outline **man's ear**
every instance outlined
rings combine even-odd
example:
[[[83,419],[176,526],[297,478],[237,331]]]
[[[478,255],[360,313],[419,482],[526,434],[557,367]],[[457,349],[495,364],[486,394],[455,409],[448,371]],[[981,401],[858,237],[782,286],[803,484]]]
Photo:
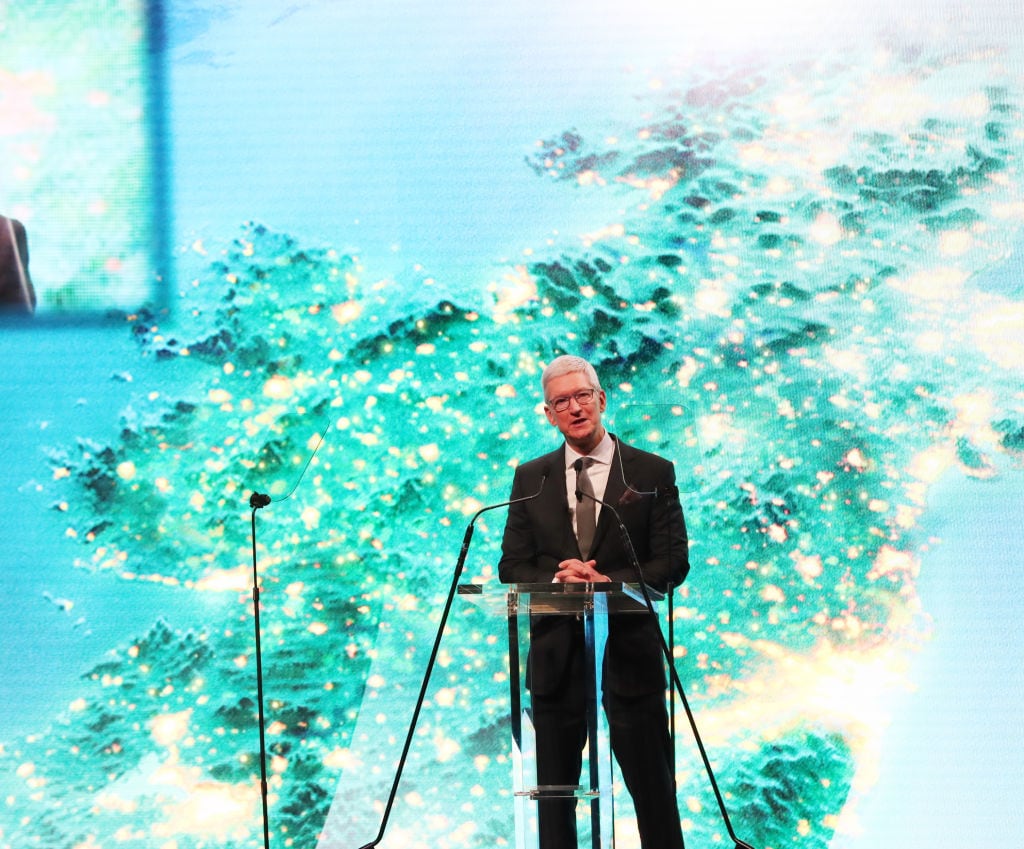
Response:
[[[545,404],[544,411],[546,416],[549,422],[552,426],[557,426],[553,411]]]

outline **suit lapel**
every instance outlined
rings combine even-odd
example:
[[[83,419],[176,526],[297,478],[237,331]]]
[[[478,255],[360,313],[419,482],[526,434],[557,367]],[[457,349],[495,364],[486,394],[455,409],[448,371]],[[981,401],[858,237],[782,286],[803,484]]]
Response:
[[[554,451],[546,458],[550,468],[548,481],[545,487],[548,493],[542,501],[549,511],[549,526],[557,527],[564,542],[562,546],[563,550],[572,551],[577,543],[572,524],[572,520],[567,499],[567,490],[565,462],[565,445]]]
[[[596,530],[593,549],[597,550],[607,533],[611,532],[617,522],[613,510],[617,512],[619,508],[619,502],[626,489],[623,477],[626,468],[624,457],[622,468],[619,464],[620,451],[624,446],[616,438],[616,452],[612,457],[603,500],[610,508],[602,505]]]
[[[628,465],[627,460],[629,447],[623,444],[616,438],[616,450],[611,460],[604,501],[618,509],[620,500],[626,491],[626,485]]]

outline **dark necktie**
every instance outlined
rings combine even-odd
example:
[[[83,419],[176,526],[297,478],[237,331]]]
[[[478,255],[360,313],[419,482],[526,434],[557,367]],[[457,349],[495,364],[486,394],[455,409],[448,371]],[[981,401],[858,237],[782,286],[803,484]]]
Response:
[[[596,505],[593,488],[587,470],[591,462],[590,458],[580,458],[573,464],[576,471],[576,485],[580,495],[576,507],[577,537],[581,555],[584,560],[588,559],[592,545],[596,526]]]

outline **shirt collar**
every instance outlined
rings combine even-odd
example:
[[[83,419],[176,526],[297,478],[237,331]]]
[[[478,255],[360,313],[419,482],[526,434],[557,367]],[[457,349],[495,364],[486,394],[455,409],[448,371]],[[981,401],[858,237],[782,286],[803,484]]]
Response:
[[[565,469],[571,468],[577,459],[586,456],[590,458],[592,463],[600,463],[610,466],[615,452],[615,441],[610,432],[606,430],[604,437],[595,449],[589,455],[583,455],[577,452],[566,442],[565,447]]]

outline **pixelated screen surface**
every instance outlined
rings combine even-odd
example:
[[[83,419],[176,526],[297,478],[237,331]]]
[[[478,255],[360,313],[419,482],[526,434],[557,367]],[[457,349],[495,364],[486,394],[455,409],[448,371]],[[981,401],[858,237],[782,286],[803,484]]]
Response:
[[[39,3],[5,3],[0,6],[0,215],[21,221],[28,231],[29,270],[40,319],[79,319],[113,310],[133,309],[160,297],[165,262],[163,236],[169,219],[164,188],[163,83],[158,60],[159,30],[153,30],[146,0],[85,0],[73,4]]]
[[[677,667],[737,835],[754,846],[861,849],[1006,841],[1021,833],[1020,586],[1024,435],[1024,172],[1024,23],[1017,3],[718,2],[708,9],[661,2],[611,3],[289,3],[257,2],[2,4],[0,79],[1,212],[26,224],[39,308],[0,324],[4,616],[0,618],[0,846],[258,847],[263,843],[252,577],[258,569],[271,845],[358,848],[375,838],[469,518],[508,497],[514,466],[560,444],[543,414],[539,372],[561,352],[589,357],[608,391],[607,423],[622,439],[673,460],[690,536],[692,573],[672,598]],[[454,605],[382,847],[514,846],[505,633],[478,606]],[[688,726],[679,715],[676,774],[687,845],[727,844],[727,831]],[[464,580],[493,584],[505,512],[478,519]],[[631,801],[616,784],[616,846],[639,847]],[[153,288],[158,240],[170,245],[172,289]],[[106,116],[76,144],[59,133],[78,114]],[[169,214],[162,215],[154,164],[165,163]],[[53,239],[93,231],[86,253]],[[272,498],[254,515],[251,492]],[[78,310],[102,321],[63,321]]]

